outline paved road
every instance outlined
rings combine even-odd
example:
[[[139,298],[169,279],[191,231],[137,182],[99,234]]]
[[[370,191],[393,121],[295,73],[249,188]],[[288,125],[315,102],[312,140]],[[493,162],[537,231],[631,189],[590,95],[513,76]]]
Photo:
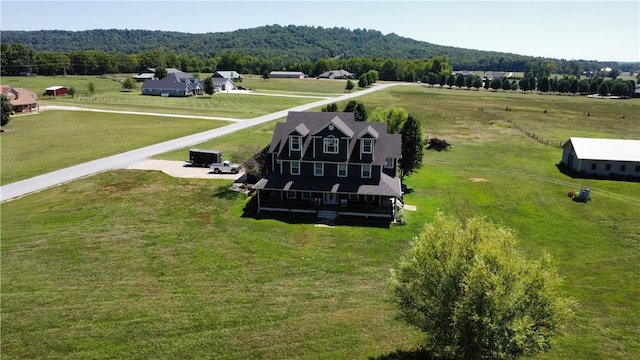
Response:
[[[0,187],[0,202],[14,199],[32,193],[80,178],[104,171],[124,168],[158,154],[198,144],[217,137],[222,136],[263,123],[286,117],[289,111],[303,111],[316,107],[356,97],[400,84],[394,84],[378,84],[367,89],[333,98],[318,101],[269,114],[252,119],[240,121],[226,126],[160,143],[100,159],[62,169],[28,179],[8,184]]]

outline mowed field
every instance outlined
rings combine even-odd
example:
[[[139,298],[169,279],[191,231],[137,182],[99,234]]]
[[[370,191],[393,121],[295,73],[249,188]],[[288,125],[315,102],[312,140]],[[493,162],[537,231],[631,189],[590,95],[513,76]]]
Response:
[[[244,211],[247,196],[227,189],[232,181],[172,178],[156,171],[120,170],[98,174],[2,204],[2,303],[2,357],[7,359],[40,358],[84,359],[89,358],[344,359],[383,358],[397,350],[409,352],[421,345],[421,333],[394,319],[396,313],[387,284],[389,273],[419,230],[438,210],[461,218],[479,215],[517,230],[521,252],[533,258],[548,251],[564,280],[564,294],[576,299],[577,305],[566,335],[555,340],[553,348],[538,359],[635,359],[640,351],[640,262],[640,194],[638,182],[588,180],[568,177],[556,170],[562,151],[555,143],[573,136],[640,138],[640,102],[636,100],[589,99],[581,97],[422,88],[401,86],[359,98],[368,108],[395,105],[406,109],[421,121],[426,137],[441,137],[454,145],[450,151],[426,152],[422,169],[404,180],[409,190],[404,200],[418,209],[406,212],[407,225],[384,228],[361,226],[316,227],[306,219],[261,217]],[[269,144],[273,122],[205,143],[200,147],[221,149],[230,154],[244,146]],[[590,187],[593,200],[585,204],[570,201],[566,192]],[[183,160],[188,148],[158,157]],[[549,144],[534,140],[523,131],[551,140]]]

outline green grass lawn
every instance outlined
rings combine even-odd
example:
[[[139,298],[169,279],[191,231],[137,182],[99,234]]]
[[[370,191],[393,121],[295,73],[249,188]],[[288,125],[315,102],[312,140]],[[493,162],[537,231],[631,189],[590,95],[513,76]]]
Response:
[[[217,93],[212,96],[203,96],[166,98],[141,95],[140,89],[141,83],[137,83],[137,89],[133,91],[121,91],[121,80],[130,74],[99,76],[3,77],[3,83],[15,87],[24,87],[39,94],[39,105],[43,106],[51,104],[115,110],[206,116],[213,116],[244,119],[252,118],[319,100],[312,97],[273,96],[237,94],[232,91],[228,93]],[[333,82],[313,79],[309,80],[276,79],[265,81],[248,76],[246,83],[237,84],[255,88],[256,92],[276,93],[280,95],[298,95],[302,92],[309,96],[331,97],[344,93],[344,82],[340,80]],[[76,96],[49,97],[42,95],[45,88],[55,85],[72,86],[76,89]],[[87,88],[89,82],[94,82],[95,94],[88,94]],[[200,74],[202,79],[211,74]]]
[[[224,121],[117,114],[77,111],[45,111],[38,114],[13,117],[2,133],[0,146],[2,159],[0,163],[1,183],[6,184],[70,166],[135,149],[229,124]]]
[[[383,356],[398,349],[410,351],[420,345],[421,333],[397,321],[387,286],[389,270],[399,259],[409,241],[438,210],[461,217],[481,215],[517,230],[520,250],[532,258],[548,251],[564,280],[564,292],[577,300],[575,315],[567,328],[567,335],[555,341],[552,350],[536,359],[635,359],[640,350],[637,334],[640,329],[640,199],[637,182],[604,181],[569,178],[556,170],[562,149],[535,141],[511,125],[516,122],[543,136],[560,140],[579,135],[638,138],[639,102],[564,97],[401,87],[361,97],[368,109],[391,104],[404,107],[422,122],[426,137],[441,137],[454,144],[450,151],[426,152],[422,169],[404,180],[411,191],[404,198],[418,210],[406,212],[407,225],[385,228],[339,226],[327,229],[289,217],[282,221],[243,214],[247,196],[227,190],[231,181],[171,178],[159,172],[124,170],[101,173],[2,204],[2,295],[2,357],[8,359],[37,358],[82,358],[351,359]],[[268,144],[273,123],[202,144],[232,154],[246,144],[258,146]],[[569,190],[592,188],[592,201],[585,204],[571,201],[566,195]],[[183,159],[186,149],[159,156],[170,159]]]

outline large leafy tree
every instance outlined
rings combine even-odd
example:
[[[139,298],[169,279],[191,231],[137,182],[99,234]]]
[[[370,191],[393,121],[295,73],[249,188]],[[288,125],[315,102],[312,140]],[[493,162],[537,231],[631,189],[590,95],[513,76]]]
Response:
[[[401,172],[401,179],[410,174],[421,167],[422,163],[424,146],[423,134],[421,125],[414,116],[409,115],[403,124],[401,132],[402,138],[401,153],[401,157],[399,160],[399,165]]]
[[[391,106],[386,108],[379,107],[375,108],[369,116],[369,120],[372,122],[387,122],[387,132],[394,134],[400,134],[402,130],[403,125],[407,119],[409,115],[407,111],[404,108]]]
[[[426,336],[426,347],[441,358],[462,359],[513,359],[549,349],[551,338],[561,333],[565,321],[571,314],[572,301],[559,296],[560,281],[547,254],[536,260],[530,260],[517,251],[514,232],[477,217],[468,219],[464,224],[454,218],[438,213],[435,218],[412,242],[410,248],[392,273],[392,285],[402,319],[424,332]]]
[[[8,124],[10,120],[11,112],[12,114],[13,109],[12,104],[11,106],[10,101],[4,94],[0,94],[1,111],[1,115],[0,126],[4,126]]]
[[[135,81],[131,77],[127,77],[122,82],[121,88],[125,90],[128,91],[134,90],[136,87]]]

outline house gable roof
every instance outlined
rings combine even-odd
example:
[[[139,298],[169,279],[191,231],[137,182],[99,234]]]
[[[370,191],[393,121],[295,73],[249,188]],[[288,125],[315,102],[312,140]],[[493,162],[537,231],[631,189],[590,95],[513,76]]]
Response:
[[[640,162],[640,140],[611,139],[571,137],[562,147],[572,144],[577,157],[582,160],[598,160],[619,161]]]
[[[335,116],[327,123],[323,126],[319,127],[316,131],[311,134],[313,135],[317,135],[322,132],[326,129],[333,130],[333,128],[337,128],[341,132],[348,138],[353,138],[354,132],[339,116]]]
[[[229,82],[233,85],[235,85],[233,81],[227,78],[213,77],[212,78],[212,79],[214,86],[220,86]]]
[[[213,78],[217,78],[236,79],[241,79],[243,78],[240,74],[235,71],[216,71],[212,76]]]
[[[377,140],[374,149],[374,159],[373,165],[382,165],[387,158],[401,158],[401,136],[397,134],[391,134],[387,133],[387,124],[382,122],[377,123],[359,122],[355,121],[354,113],[344,112],[289,112],[286,122],[280,122],[276,123],[272,140],[268,151],[279,153],[288,140],[288,136],[293,133],[302,129],[301,124],[308,130],[308,134],[314,135],[326,128],[329,124],[339,127],[351,137],[355,134],[364,134],[362,135],[377,133]],[[350,162],[357,163],[362,161],[355,158],[356,139],[352,139],[349,146],[350,156]],[[311,136],[306,136],[304,144],[303,151],[307,149],[311,141]]]
[[[173,90],[180,90],[189,89],[193,86],[196,86],[199,82],[196,83],[192,81],[182,81],[178,73],[172,73],[162,79],[158,80],[148,80],[143,83],[142,88],[145,89]]]

